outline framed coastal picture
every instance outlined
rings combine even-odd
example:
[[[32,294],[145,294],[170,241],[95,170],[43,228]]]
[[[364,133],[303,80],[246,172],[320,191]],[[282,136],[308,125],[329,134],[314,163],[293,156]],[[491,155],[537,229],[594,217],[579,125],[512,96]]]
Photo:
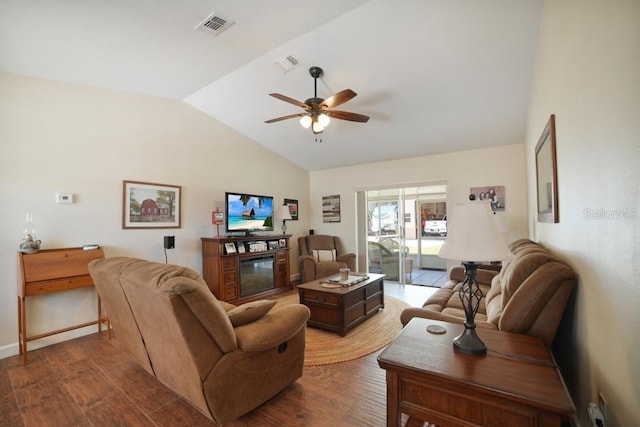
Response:
[[[181,228],[181,186],[124,180],[123,185],[123,201],[122,224],[123,229],[166,228]]]
[[[537,194],[537,208],[538,222],[559,223],[557,175],[556,142],[555,115],[551,114],[549,118],[538,142],[535,149],[536,172]]]

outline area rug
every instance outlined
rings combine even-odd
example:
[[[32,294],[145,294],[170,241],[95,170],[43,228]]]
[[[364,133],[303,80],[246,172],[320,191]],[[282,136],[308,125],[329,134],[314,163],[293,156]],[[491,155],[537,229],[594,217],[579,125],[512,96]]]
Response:
[[[385,295],[385,308],[348,332],[346,336],[342,337],[338,333],[326,331],[313,327],[307,327],[304,366],[318,366],[343,362],[359,358],[372,353],[386,346],[401,330],[400,313],[410,305],[398,299]],[[278,304],[288,304],[299,303],[299,297],[296,293],[278,299]]]

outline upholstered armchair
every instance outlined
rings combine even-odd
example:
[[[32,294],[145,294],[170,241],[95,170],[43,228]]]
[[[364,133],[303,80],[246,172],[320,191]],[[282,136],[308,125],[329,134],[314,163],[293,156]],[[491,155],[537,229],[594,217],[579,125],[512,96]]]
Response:
[[[277,306],[274,300],[255,301],[236,306],[216,299],[200,276],[194,271],[188,268],[123,257],[114,257],[90,263],[89,270],[115,333],[117,346],[128,354],[153,376],[190,402],[219,425],[235,419],[264,403],[299,378],[303,370],[305,342],[305,326],[309,316],[309,308],[300,304]]]
[[[398,280],[399,276],[399,258],[400,254],[399,251],[393,251],[389,249],[389,247],[374,241],[368,241],[369,272],[376,273],[386,274],[385,278],[389,280]]]
[[[349,268],[353,271],[356,271],[356,255],[353,253],[347,253],[341,239],[337,236],[323,235],[310,235],[298,238],[299,254],[299,267],[302,283],[307,282],[338,273],[340,268]]]

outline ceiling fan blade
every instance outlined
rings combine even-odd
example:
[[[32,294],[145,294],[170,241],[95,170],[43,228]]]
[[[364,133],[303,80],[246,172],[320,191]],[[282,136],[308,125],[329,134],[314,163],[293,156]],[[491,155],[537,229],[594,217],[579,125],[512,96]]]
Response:
[[[273,97],[283,101],[300,107],[306,109],[306,110],[311,108],[306,104],[289,97],[276,93],[270,93],[269,95]]]
[[[344,103],[355,97],[357,94],[353,91],[349,89],[346,89],[336,93],[323,101],[320,105],[320,107],[332,108],[339,105]]]
[[[265,123],[272,123],[276,122],[293,118],[300,117],[308,114],[303,112],[301,113],[300,113],[284,116],[268,120],[265,121]]]
[[[333,110],[329,110],[324,113],[331,117],[337,119],[366,123],[369,119],[369,117],[364,115],[355,113],[342,111]]]

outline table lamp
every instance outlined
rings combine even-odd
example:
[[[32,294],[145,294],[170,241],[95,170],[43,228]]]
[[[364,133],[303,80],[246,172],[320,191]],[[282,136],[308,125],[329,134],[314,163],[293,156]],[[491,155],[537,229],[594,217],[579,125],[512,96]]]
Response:
[[[286,224],[286,220],[291,220],[292,218],[290,214],[289,208],[288,205],[284,204],[284,205],[279,206],[276,217],[280,219],[282,219],[282,231],[283,235],[286,234],[287,227]]]
[[[465,268],[466,278],[459,290],[459,295],[465,314],[464,331],[453,340],[454,347],[465,354],[485,354],[486,346],[478,336],[475,330],[475,316],[479,307],[483,294],[475,278],[478,263],[509,259],[513,256],[499,234],[489,201],[472,201],[455,205],[452,213],[448,218],[446,239],[438,254],[442,258],[461,261]]]

